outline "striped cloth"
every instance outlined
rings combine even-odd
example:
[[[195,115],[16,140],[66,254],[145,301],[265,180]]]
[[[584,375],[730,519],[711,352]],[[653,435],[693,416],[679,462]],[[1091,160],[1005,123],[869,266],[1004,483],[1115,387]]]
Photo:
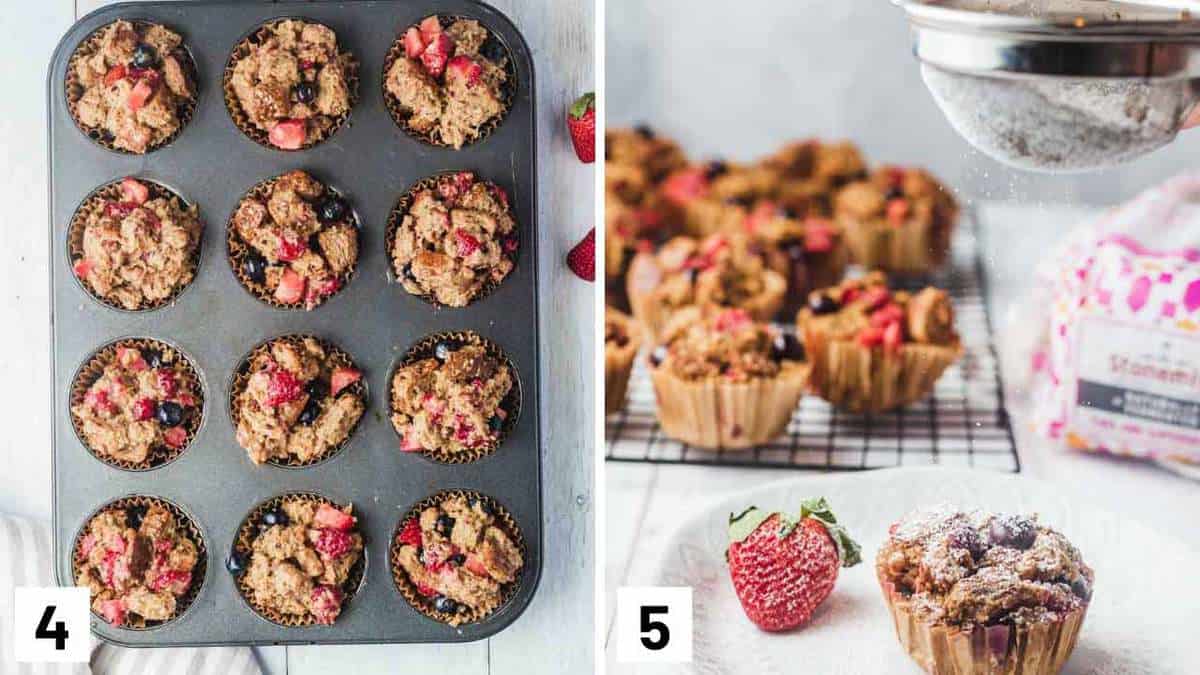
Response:
[[[0,514],[0,673],[16,675],[173,675],[262,675],[262,671],[249,648],[205,648],[127,649],[106,644],[92,637],[94,647],[90,664],[17,664],[14,659],[12,630],[14,589],[22,586],[43,587],[54,585],[50,535],[46,525],[28,519]]]

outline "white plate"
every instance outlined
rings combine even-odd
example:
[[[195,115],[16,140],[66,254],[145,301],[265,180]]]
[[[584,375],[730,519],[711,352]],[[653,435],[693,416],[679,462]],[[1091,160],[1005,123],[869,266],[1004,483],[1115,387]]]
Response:
[[[873,572],[874,557],[890,524],[915,507],[941,502],[998,511],[1038,513],[1042,522],[1062,531],[1078,548],[1096,573],[1094,596],[1077,646],[1063,673],[1105,675],[1195,673],[1200,608],[1200,556],[1186,546],[1135,521],[1077,498],[1069,498],[1052,485],[1025,478],[985,472],[934,468],[882,470],[859,474],[812,476],[769,485],[720,501],[698,512],[674,534],[656,576],[656,584],[694,587],[694,663],[683,671],[705,673],[920,674],[897,642]],[[749,505],[797,512],[801,499],[812,496],[827,496],[838,518],[863,547],[864,563],[840,572],[835,590],[806,626],[783,635],[759,631],[745,616],[732,588],[724,558],[728,514]]]

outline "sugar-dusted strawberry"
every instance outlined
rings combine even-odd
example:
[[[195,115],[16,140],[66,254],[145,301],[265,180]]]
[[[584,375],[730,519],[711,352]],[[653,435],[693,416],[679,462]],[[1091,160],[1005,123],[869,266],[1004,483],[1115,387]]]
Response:
[[[464,81],[468,86],[472,86],[478,83],[482,76],[482,66],[467,56],[459,55],[451,59],[447,66],[446,76],[448,80],[453,79]]]
[[[594,92],[588,92],[576,100],[568,110],[567,122],[572,142],[578,158],[584,163],[593,163],[595,159],[595,96]]]
[[[419,31],[425,42],[427,43],[433,40],[437,35],[442,34],[443,31],[439,17],[434,14],[423,19],[419,25]]]
[[[103,81],[105,86],[108,87],[115,84],[126,77],[127,70],[125,65],[118,64],[109,69],[105,76]]]
[[[730,543],[726,555],[734,588],[748,618],[760,628],[767,631],[785,631],[809,622],[814,610],[832,593],[840,567],[849,567],[862,561],[860,549],[839,524],[826,501],[821,498],[803,501],[797,520],[784,513],[763,511],[751,506],[740,514],[731,514],[729,522]]]
[[[127,106],[131,111],[136,112],[142,108],[154,93],[154,86],[149,80],[143,79],[137,82],[130,91],[127,98]]]
[[[447,34],[439,32],[429,41],[420,58],[423,65],[430,76],[436,78],[441,76],[445,71],[448,62],[454,53],[455,47],[454,43]]]
[[[332,395],[336,395],[341,391],[355,382],[359,381],[362,376],[361,372],[353,368],[345,367],[339,367],[334,369],[331,375],[331,379],[330,390]]]
[[[269,131],[268,139],[271,144],[281,149],[290,150],[300,149],[304,145],[306,138],[306,125],[304,119],[285,119],[275,124]]]
[[[569,268],[580,278],[590,282],[595,280],[595,229],[591,228],[583,239],[574,246],[567,255],[566,261]]]
[[[417,27],[410,27],[405,34],[403,40],[406,56],[411,59],[419,59],[428,44]]]
[[[181,425],[164,430],[163,435],[164,443],[169,447],[175,449],[183,447],[187,440],[188,432]]]
[[[292,304],[300,301],[304,296],[306,283],[306,279],[291,269],[286,267],[282,273],[279,284],[275,291],[274,296],[276,300],[284,304]]]
[[[120,186],[123,201],[133,203],[139,205],[144,204],[149,198],[149,188],[143,183],[131,177],[126,177],[121,181]]]
[[[319,528],[325,528],[343,531],[351,529],[354,525],[356,521],[355,517],[339,508],[328,504],[322,503],[318,508],[313,518],[314,525]]]
[[[397,539],[401,544],[410,545],[419,548],[423,545],[420,523],[416,517],[412,517],[406,521]]]

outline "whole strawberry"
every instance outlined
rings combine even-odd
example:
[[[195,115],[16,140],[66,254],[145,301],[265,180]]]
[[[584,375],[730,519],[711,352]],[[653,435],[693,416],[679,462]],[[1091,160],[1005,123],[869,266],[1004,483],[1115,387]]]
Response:
[[[591,228],[581,241],[576,244],[569,252],[566,260],[569,268],[580,278],[590,282],[595,280],[595,228]]]
[[[585,163],[593,163],[595,159],[595,93],[589,92],[578,98],[570,108],[567,115],[567,121],[575,151],[580,160]]]
[[[861,563],[861,549],[840,526],[824,498],[803,501],[798,520],[783,513],[762,511],[753,506],[739,514],[731,514],[729,524],[730,543],[726,555],[735,591],[748,618],[760,628],[767,631],[785,631],[807,623],[816,608],[832,593],[840,568]]]

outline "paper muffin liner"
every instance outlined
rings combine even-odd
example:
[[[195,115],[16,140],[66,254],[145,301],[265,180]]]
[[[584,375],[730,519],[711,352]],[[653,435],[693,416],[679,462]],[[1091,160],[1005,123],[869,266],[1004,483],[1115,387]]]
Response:
[[[641,331],[636,323],[623,314],[617,314],[618,319],[629,341],[624,347],[614,345],[611,349],[605,344],[605,414],[609,415],[621,409],[624,404],[634,361],[641,344]]]
[[[399,438],[400,434],[391,418],[395,413],[392,394],[396,372],[403,367],[426,358],[435,358],[436,344],[446,341],[456,348],[470,344],[483,347],[488,354],[506,364],[514,380],[510,390],[500,403],[500,407],[508,413],[494,442],[480,448],[470,448],[455,452],[440,450],[422,449],[418,454],[436,462],[447,464],[462,464],[474,462],[492,454],[502,445],[515,427],[521,413],[521,385],[519,372],[512,362],[497,344],[472,331],[436,333],[426,336],[409,348],[393,367],[388,375],[388,421]]]
[[[329,25],[309,18],[284,16],[274,18],[263,23],[234,46],[225,67],[222,80],[223,96],[228,114],[237,128],[249,138],[261,146],[275,151],[296,152],[307,150],[327,140],[345,125],[358,101],[359,79],[359,64],[351,52],[343,47],[342,42],[338,39],[339,52],[338,57],[345,76],[349,101],[347,111],[338,116],[327,116],[333,121],[330,126],[311,136],[307,135],[304,144],[296,150],[281,148],[269,142],[269,133],[255,126],[243,109],[232,87],[232,77],[236,64],[248,55],[252,47],[266,39],[268,30],[274,25],[287,20],[296,20],[325,26],[333,30]]]
[[[464,612],[452,614],[436,610],[431,600],[421,595],[399,562],[400,545],[398,537],[406,522],[412,518],[419,518],[420,512],[426,508],[437,505],[453,497],[474,498],[491,506],[495,513],[496,523],[511,539],[521,552],[523,562],[527,561],[528,551],[522,534],[511,514],[494,498],[475,491],[454,489],[442,491],[419,502],[407,511],[394,528],[389,546],[389,564],[396,589],[409,604],[420,613],[438,622],[454,626],[482,621],[504,607],[516,594],[521,582],[520,578],[510,583],[502,585],[500,602],[494,607],[477,610],[469,608]],[[523,568],[518,573],[518,578],[523,572]]]
[[[135,309],[129,309],[113,300],[100,296],[87,281],[78,277],[73,270],[75,262],[84,256],[83,245],[84,232],[90,215],[99,209],[108,201],[121,201],[120,179],[98,187],[77,207],[67,228],[67,252],[73,275],[87,294],[96,301],[119,311],[128,312],[137,312],[157,309],[173,303],[194,280],[199,268],[203,244],[204,222],[200,221],[200,232],[191,262],[192,279],[178,286],[171,295],[155,302],[144,302]],[[155,181],[143,178],[136,179],[150,189],[150,199],[161,198],[176,200],[187,209],[196,209],[195,205],[191,204],[180,195],[169,188]]]
[[[762,445],[784,432],[806,387],[808,368],[806,364],[794,364],[771,378],[753,378],[748,382],[736,383],[714,378],[691,381],[678,377],[664,367],[650,367],[650,375],[656,398],[656,415],[665,435],[693,446],[715,450],[740,450]]]
[[[111,137],[104,129],[86,127],[79,120],[78,105],[85,89],[76,76],[76,64],[85,52],[93,55],[100,46],[102,33],[116,21],[98,27],[77,46],[68,62],[64,88],[68,111],[77,128],[96,144],[113,152],[136,156],[149,153],[172,143],[182,132],[194,116],[200,92],[200,80],[196,63],[185,42],[173,54],[178,59],[194,90],[191,99],[181,103],[176,112],[180,123],[174,132],[161,140],[148,146],[145,153],[137,153],[115,146]],[[129,22],[140,32],[157,23],[142,20],[122,19]],[[158,24],[162,25],[182,35],[175,27]]]
[[[809,326],[800,327],[809,361],[812,365],[810,387],[813,392],[836,407],[854,412],[882,412],[913,403],[930,394],[943,372],[962,355],[962,345],[956,341],[949,345],[906,343],[895,354],[865,347],[852,340],[830,339],[824,332]]]
[[[82,403],[90,386],[100,378],[106,366],[114,362],[119,347],[130,347],[140,349],[155,349],[164,354],[173,354],[183,366],[182,376],[190,383],[196,394],[197,402],[181,426],[187,431],[187,441],[179,448],[171,448],[165,445],[153,447],[144,462],[132,462],[103,455],[91,447],[84,434],[79,418],[71,410],[70,415],[73,429],[80,442],[95,458],[108,465],[128,471],[145,471],[163,466],[175,460],[189,448],[202,424],[205,413],[205,395],[203,383],[192,359],[178,348],[166,342],[150,338],[122,338],[109,343],[99,348],[83,362],[73,378],[69,391],[69,409]]]
[[[626,278],[626,291],[633,316],[642,326],[647,337],[652,338],[659,336],[670,320],[672,315],[683,307],[668,306],[659,300],[656,288],[645,290],[638,288],[636,265],[646,264],[635,259]],[[764,271],[764,288],[762,292],[735,306],[746,311],[756,321],[765,322],[773,320],[783,307],[787,294],[787,280],[780,274],[771,268]]]
[[[385,229],[385,244],[391,272],[399,285],[408,293],[424,300],[435,307],[444,306],[430,293],[420,294],[414,293],[403,285],[404,271],[393,254],[396,237],[416,194],[425,189],[436,191],[437,182],[441,177],[453,175],[456,171],[445,171],[422,179],[413,184],[396,202],[389,214]],[[507,279],[508,275],[497,281],[489,277],[467,304],[468,306],[488,296]],[[520,245],[517,250],[508,255],[515,267],[519,261]],[[490,181],[482,180],[476,173],[476,180],[489,186],[504,189]],[[520,238],[519,221],[513,235]],[[508,215],[513,215],[510,202]]]
[[[332,361],[334,368],[341,367],[353,368],[362,372],[349,354],[332,343],[310,334],[288,334],[269,339],[255,346],[239,363],[233,375],[228,395],[227,403],[233,428],[236,431],[240,423],[240,414],[237,404],[237,400],[245,390],[251,375],[251,365],[256,357],[268,353],[273,345],[279,342],[286,342],[299,349],[303,349],[303,342],[307,337],[316,340],[325,352],[328,360]],[[268,459],[266,463],[276,466],[290,468],[300,468],[309,467],[322,463],[335,456],[343,450],[358,429],[366,415],[366,411],[364,413],[341,441],[324,453],[304,461],[290,455],[286,460]],[[342,391],[356,394],[363,403],[365,411],[369,403],[366,377],[362,378],[346,387]]]
[[[381,73],[381,90],[385,107],[395,124],[411,137],[431,146],[454,149],[452,145],[441,140],[434,131],[420,132],[410,126],[408,121],[412,114],[404,110],[397,98],[387,90],[388,73],[397,59],[406,57],[403,39],[408,28],[418,27],[418,24],[413,24],[400,31],[385,56]],[[464,144],[463,148],[482,142],[495,131],[506,118],[513,105],[517,88],[517,78],[511,50],[484,22],[474,17],[438,14],[439,20],[444,29],[458,20],[464,19],[477,21],[488,33],[489,37],[496,40],[505,51],[506,61],[504,68],[507,78],[501,92],[504,97],[502,111],[480,127],[477,136]]]
[[[238,528],[232,549],[250,559],[253,542],[258,535],[262,517],[266,512],[279,508],[285,503],[309,502],[315,504],[326,504],[341,509],[342,505],[320,494],[309,492],[292,492],[273,497],[257,505],[243,520]],[[254,600],[244,573],[236,577],[235,585],[244,602],[260,617],[272,623],[286,627],[321,626],[310,613],[290,614],[268,607]],[[364,536],[364,546],[359,560],[351,567],[347,578],[341,587],[343,597],[341,606],[343,612],[364,583],[367,560],[367,543]],[[362,536],[362,530],[356,524],[356,530]],[[361,519],[362,513],[356,513],[355,516]]]
[[[175,611],[169,619],[162,621],[154,621],[135,616],[132,612],[128,613],[125,621],[119,628],[134,630],[147,630],[165,625],[177,619],[187,611],[198,596],[204,584],[207,568],[207,553],[205,540],[201,531],[190,515],[174,503],[162,498],[143,495],[129,495],[106,503],[88,516],[77,533],[72,548],[72,584],[78,577],[82,562],[87,558],[82,554],[81,542],[92,520],[101,514],[137,506],[159,505],[170,511],[175,518],[179,532],[197,547],[197,560],[192,572],[192,583],[185,593],[176,597]],[[102,616],[93,611],[92,616],[107,623]]]
[[[235,206],[226,223],[226,236],[227,256],[233,272],[243,289],[259,301],[279,309],[298,310],[307,311],[304,298],[294,303],[286,304],[277,300],[272,292],[266,285],[255,282],[244,273],[243,262],[253,249],[249,244],[243,241],[236,231],[233,221],[242,203],[251,198],[256,198],[265,204],[270,190],[285,174],[281,174],[260,182],[245,193]],[[312,309],[316,309],[345,290],[352,281],[362,254],[362,223],[353,207],[348,207],[350,215],[349,223],[355,230],[359,246],[358,256],[348,269],[338,276],[339,286],[335,292],[321,297]],[[321,181],[326,191],[344,198],[342,193],[325,182]]]
[[[908,275],[913,276],[931,273],[943,264],[949,255],[951,227],[940,222],[918,223],[908,222],[898,227],[885,222],[864,222],[848,219],[840,219],[853,261],[867,269],[879,269],[894,275]]]
[[[1064,666],[1074,648],[1087,611],[1087,605],[1066,614],[1058,620],[1019,626],[1002,625],[990,626],[977,626],[970,630],[927,623],[918,619],[910,603],[883,574],[877,573],[878,578],[901,645],[913,660],[928,672],[940,675],[1057,675]]]

